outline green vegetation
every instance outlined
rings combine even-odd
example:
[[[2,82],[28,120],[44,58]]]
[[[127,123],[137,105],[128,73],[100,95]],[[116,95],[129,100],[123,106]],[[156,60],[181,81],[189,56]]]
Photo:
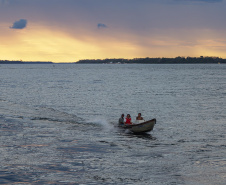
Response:
[[[13,60],[14,61],[4,60],[0,60],[0,64],[50,64],[53,62],[46,62],[32,61],[26,61],[28,62]]]
[[[193,64],[197,63],[202,64],[211,64],[226,63],[226,59],[218,58],[220,57],[206,57],[200,56],[202,57],[187,57],[165,58],[143,58],[125,59],[89,59],[81,60],[76,63],[81,64],[122,64]]]
[[[24,62],[18,61],[12,61],[4,60],[0,60],[0,64],[22,64]]]

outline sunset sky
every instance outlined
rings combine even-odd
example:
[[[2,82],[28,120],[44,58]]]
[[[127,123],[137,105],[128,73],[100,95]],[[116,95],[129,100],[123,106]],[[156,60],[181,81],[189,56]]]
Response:
[[[154,57],[167,57],[188,56],[192,57],[207,56],[215,56],[226,58],[226,0],[0,0],[0,60],[46,61],[59,62],[75,62],[81,59],[127,58]]]

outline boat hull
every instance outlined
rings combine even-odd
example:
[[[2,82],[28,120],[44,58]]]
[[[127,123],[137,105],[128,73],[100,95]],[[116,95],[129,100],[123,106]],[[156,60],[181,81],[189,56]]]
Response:
[[[149,132],[153,130],[154,126],[156,123],[156,119],[151,119],[153,120],[146,121],[138,124],[124,125],[123,124],[123,128],[127,129],[134,133],[142,133]]]

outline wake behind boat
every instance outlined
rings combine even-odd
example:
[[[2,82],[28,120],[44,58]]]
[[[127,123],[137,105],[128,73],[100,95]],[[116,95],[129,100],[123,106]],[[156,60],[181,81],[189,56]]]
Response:
[[[120,125],[119,127],[121,127],[129,130],[134,133],[142,133],[149,132],[153,130],[154,126],[156,123],[156,119],[154,119],[147,121],[141,120],[137,120],[136,119],[137,123],[129,124]]]

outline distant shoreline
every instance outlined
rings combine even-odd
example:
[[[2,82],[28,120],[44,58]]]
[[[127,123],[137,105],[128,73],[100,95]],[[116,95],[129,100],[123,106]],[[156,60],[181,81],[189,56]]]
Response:
[[[53,64],[53,62],[47,61],[39,61],[41,62],[37,61],[26,61],[28,62],[24,61],[16,61],[4,60],[0,60],[0,64]]]
[[[143,58],[125,59],[97,59],[91,60],[89,59],[85,60],[81,60],[76,63],[79,64],[222,64],[226,64],[226,59],[224,59],[217,57],[204,57],[200,56],[202,57],[187,57],[165,58]]]
[[[148,58],[150,57],[144,58],[125,59],[121,58],[103,59],[86,59],[80,60],[76,62],[68,62],[64,63],[64,62],[57,63],[49,61],[16,61],[4,60],[0,60],[0,64],[226,64],[226,59],[224,59],[217,57],[206,57],[200,56],[202,57],[188,57],[164,58]]]

